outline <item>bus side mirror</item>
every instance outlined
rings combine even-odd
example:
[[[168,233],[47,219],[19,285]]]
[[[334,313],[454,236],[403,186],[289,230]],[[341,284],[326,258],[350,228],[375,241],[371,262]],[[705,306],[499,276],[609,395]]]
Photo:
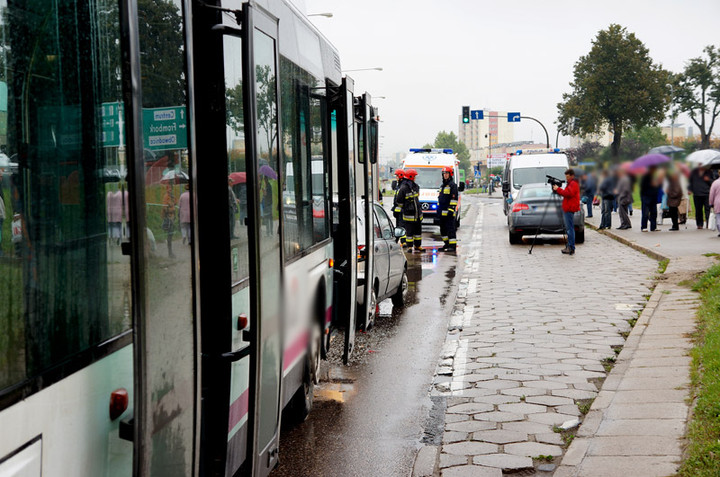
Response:
[[[505,194],[506,193],[510,191],[510,186],[509,182],[503,182],[502,185],[502,190]]]
[[[392,190],[397,190],[397,182],[398,181],[394,180],[391,182],[391,186]]]
[[[465,184],[464,182],[460,182],[458,188],[459,192],[463,192],[465,189]]]

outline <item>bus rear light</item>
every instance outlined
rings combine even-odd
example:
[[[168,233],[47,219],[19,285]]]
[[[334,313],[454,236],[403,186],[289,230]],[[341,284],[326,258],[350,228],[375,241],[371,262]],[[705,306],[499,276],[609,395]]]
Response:
[[[514,204],[513,205],[512,212],[519,212],[523,210],[529,210],[529,206],[527,204],[521,203],[516,203]]]
[[[330,258],[328,261],[328,264],[329,268],[333,268],[334,266],[334,259]]]
[[[110,398],[109,411],[110,419],[114,420],[118,418],[127,410],[129,402],[129,398],[127,390],[123,388],[115,389],[111,394]]]
[[[248,325],[248,319],[247,314],[243,313],[238,315],[237,322],[237,331],[241,331],[246,329]]]

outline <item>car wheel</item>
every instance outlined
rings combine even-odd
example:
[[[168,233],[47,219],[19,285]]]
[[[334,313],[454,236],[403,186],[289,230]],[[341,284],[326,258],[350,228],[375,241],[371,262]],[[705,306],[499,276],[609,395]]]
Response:
[[[509,243],[512,244],[518,244],[522,243],[522,234],[515,233],[511,232],[509,232]]]
[[[408,281],[407,272],[408,271],[404,270],[399,287],[395,294],[391,298],[394,307],[404,307],[407,302],[408,286]]]
[[[371,293],[369,306],[365,308],[366,316],[365,322],[362,327],[363,331],[369,331],[374,325],[375,318],[378,305],[377,300],[377,294],[374,286]]]
[[[575,238],[576,243],[584,243],[585,237],[585,233],[584,229],[582,230],[576,231]]]

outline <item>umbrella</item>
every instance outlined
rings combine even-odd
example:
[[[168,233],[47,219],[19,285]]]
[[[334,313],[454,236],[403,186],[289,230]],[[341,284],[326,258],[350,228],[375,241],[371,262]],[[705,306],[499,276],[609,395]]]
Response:
[[[665,163],[670,162],[670,157],[660,154],[648,154],[638,158],[632,162],[631,169],[635,170],[636,169],[644,167],[650,167]]]
[[[163,175],[160,181],[164,183],[173,182],[176,184],[185,183],[189,183],[189,176],[183,171],[179,171],[171,170]]]
[[[246,176],[246,172],[234,172],[230,174],[229,173],[229,178],[232,182],[232,185],[234,185],[242,183],[246,183],[247,179]]]
[[[686,161],[694,163],[698,166],[705,165],[717,158],[720,157],[720,151],[712,149],[706,149],[693,152],[686,157]]]
[[[620,169],[631,174],[636,175],[640,175],[644,174],[647,170],[647,168],[642,166],[638,167],[633,166],[633,161],[626,161],[619,165]]]
[[[681,152],[685,150],[680,147],[672,145],[664,145],[656,147],[649,150],[648,154],[669,154],[677,152]]]
[[[686,178],[690,176],[690,170],[686,163],[681,162],[677,162],[674,164],[678,171],[682,173]]]
[[[705,164],[708,167],[715,169],[720,169],[720,154],[719,156],[713,159],[712,159]]]
[[[264,175],[270,179],[276,180],[278,177],[276,172],[268,165],[262,165],[259,169],[258,173]]]

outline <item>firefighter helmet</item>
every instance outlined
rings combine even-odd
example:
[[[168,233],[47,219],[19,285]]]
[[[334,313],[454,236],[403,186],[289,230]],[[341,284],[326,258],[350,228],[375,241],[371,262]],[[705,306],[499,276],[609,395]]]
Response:
[[[448,172],[452,178],[453,174],[454,176],[454,171],[452,167],[450,166],[444,166],[442,170],[442,173]]]
[[[398,180],[405,178],[405,171],[401,168],[399,168],[395,170],[395,175],[396,175]]]
[[[417,175],[417,171],[414,169],[406,169],[404,172],[406,178],[412,181],[414,181],[414,180]]]

